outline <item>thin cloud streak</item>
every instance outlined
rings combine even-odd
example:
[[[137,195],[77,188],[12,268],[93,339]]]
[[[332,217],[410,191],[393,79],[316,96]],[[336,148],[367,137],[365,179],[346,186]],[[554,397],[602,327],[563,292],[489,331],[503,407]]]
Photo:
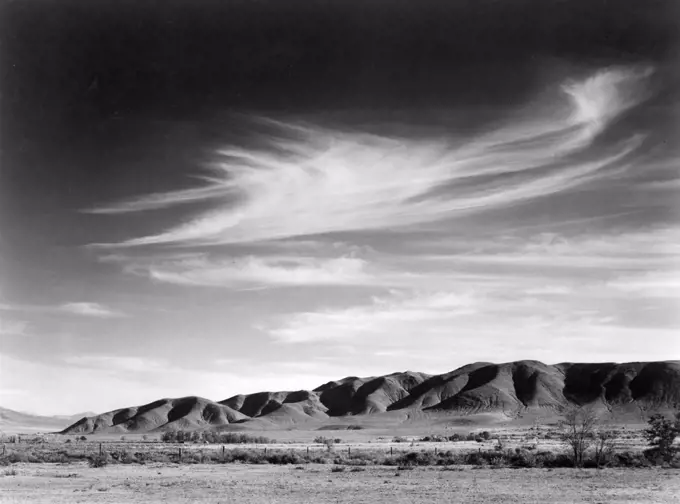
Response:
[[[371,304],[339,309],[331,309],[287,315],[280,327],[272,328],[259,327],[276,340],[287,343],[304,343],[333,340],[353,339],[362,336],[388,334],[392,330],[407,326],[412,327],[416,324],[446,321],[451,322],[454,318],[477,312],[474,300],[469,295],[445,292],[407,294],[395,290],[389,297],[374,297]]]
[[[121,312],[113,310],[98,303],[88,302],[75,302],[64,304],[58,307],[58,311],[75,315],[87,317],[104,318],[115,318],[124,316],[125,315]]]
[[[168,363],[162,360],[132,356],[94,355],[91,354],[87,355],[76,355],[64,357],[63,362],[71,366],[75,366],[90,369],[105,369],[110,372],[130,372],[149,373],[166,368]]]
[[[549,266],[554,267],[593,268],[614,271],[627,267],[646,268],[657,268],[665,266],[670,269],[680,269],[680,228],[667,226],[647,229],[631,230],[608,234],[567,236],[556,233],[542,233],[523,239],[509,237],[502,239],[476,242],[470,250],[459,252],[432,254],[423,253],[419,257],[421,261],[445,263],[508,264],[519,266]],[[422,243],[417,245],[421,252],[431,246],[446,249],[447,243],[441,240],[432,244]],[[449,242],[450,247],[461,247],[457,242]]]
[[[560,117],[538,110],[537,115],[524,123],[512,123],[467,142],[457,139],[414,140],[366,133],[337,131],[311,126],[281,124],[285,137],[270,139],[270,149],[250,150],[231,148],[222,150],[208,187],[155,195],[130,202],[93,210],[107,213],[132,211],[170,206],[190,200],[213,199],[215,204],[212,210],[162,233],[101,246],[138,246],[158,244],[200,245],[247,243],[325,233],[402,228],[419,224],[444,220],[471,212],[500,208],[571,189],[629,168],[627,160],[641,145],[644,136],[632,135],[607,149],[588,149],[613,120],[650,97],[645,84],[651,73],[650,68],[615,68],[601,71],[582,81],[565,84],[562,89],[568,108]]]
[[[366,270],[366,262],[358,258],[344,257],[329,259],[319,259],[311,257],[261,257],[249,256],[220,261],[211,261],[204,257],[164,264],[160,266],[149,266],[145,273],[152,279],[175,284],[233,287],[255,284],[255,285],[357,285],[376,283],[376,279]]]
[[[124,201],[108,207],[101,207],[85,210],[84,213],[101,214],[116,214],[141,211],[162,209],[172,205],[182,204],[203,201],[224,196],[224,192],[222,188],[218,187],[201,187],[148,195],[140,198]]]

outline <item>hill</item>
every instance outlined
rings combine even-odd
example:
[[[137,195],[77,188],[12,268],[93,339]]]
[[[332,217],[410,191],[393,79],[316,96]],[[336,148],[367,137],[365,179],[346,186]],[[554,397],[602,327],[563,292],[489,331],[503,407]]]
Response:
[[[71,424],[84,416],[91,416],[95,413],[83,413],[76,415],[42,416],[16,411],[6,408],[0,407],[0,431],[6,434],[15,433],[44,432],[50,432],[61,429]]]
[[[350,417],[357,421],[367,417],[395,417],[390,413],[403,412],[406,419],[434,413],[463,415],[495,413],[510,419],[528,412],[558,412],[566,406],[592,404],[610,411],[647,411],[680,408],[680,361],[588,364],[580,363],[562,363],[550,366],[537,361],[517,361],[501,364],[484,362],[474,363],[440,375],[432,375],[409,371],[368,378],[350,377],[324,384],[311,391],[267,392],[236,396],[217,402],[193,396],[176,399],[162,399],[146,405],[121,409],[90,417],[84,417],[61,432],[65,434],[109,432],[144,432],[174,428],[190,430],[226,426],[236,423],[252,429],[310,424],[321,426],[330,421]]]

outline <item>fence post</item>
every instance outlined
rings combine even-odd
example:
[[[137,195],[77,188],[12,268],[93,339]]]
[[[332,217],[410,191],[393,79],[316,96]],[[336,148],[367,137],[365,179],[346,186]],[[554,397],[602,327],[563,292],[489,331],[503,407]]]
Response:
[[[99,455],[102,456],[102,444],[100,441],[99,446]]]
[[[6,448],[5,444],[3,444],[3,456],[5,456],[5,452]]]
[[[390,446],[390,455],[393,455],[393,448],[394,447]]]
[[[182,451],[181,447],[179,448],[178,449],[179,462],[181,463],[182,459]]]
[[[265,445],[264,452],[265,456],[267,453],[267,448]]]
[[[435,447],[434,450],[434,454],[437,455],[437,447]]]
[[[223,444],[222,449],[222,461],[224,461],[225,457],[225,447]]]
[[[306,450],[307,455],[309,455],[309,445],[308,447],[307,445]]]
[[[351,448],[352,447],[348,446],[348,456],[351,455]]]

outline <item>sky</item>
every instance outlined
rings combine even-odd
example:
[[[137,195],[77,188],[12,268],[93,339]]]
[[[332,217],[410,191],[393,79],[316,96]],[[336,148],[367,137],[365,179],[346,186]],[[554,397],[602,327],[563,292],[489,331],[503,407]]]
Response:
[[[619,362],[680,359],[680,223],[678,13],[672,1],[366,1],[91,2],[35,0],[3,3],[0,198],[0,406],[41,415],[103,411],[192,394],[219,401],[238,393],[313,388],[333,379],[413,370],[436,374],[478,361]]]

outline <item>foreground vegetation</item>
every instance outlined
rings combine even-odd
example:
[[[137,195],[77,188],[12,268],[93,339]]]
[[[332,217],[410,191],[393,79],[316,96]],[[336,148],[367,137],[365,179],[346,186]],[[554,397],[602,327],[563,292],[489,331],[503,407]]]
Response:
[[[539,449],[537,444],[524,443],[512,448],[507,446],[505,437],[485,431],[466,434],[432,435],[410,440],[411,445],[426,443],[425,449],[398,449],[382,442],[352,450],[350,446],[340,448],[341,439],[318,436],[313,440],[316,446],[286,447],[267,437],[211,431],[191,432],[179,430],[163,432],[159,441],[148,441],[148,436],[142,436],[143,442],[104,443],[90,442],[85,435],[58,443],[35,437],[18,442],[17,438],[7,438],[11,445],[3,445],[0,466],[21,463],[66,463],[87,461],[91,467],[103,467],[110,464],[143,464],[152,463],[190,464],[226,464],[230,463],[283,465],[332,464],[339,466],[395,466],[403,470],[421,466],[486,466],[494,468],[556,468],[579,467],[585,468],[650,467],[680,468],[680,452],[674,442],[680,431],[680,413],[672,420],[656,414],[649,418],[648,428],[636,434],[647,442],[648,448],[644,450],[617,449],[616,439],[630,438],[632,433],[598,428],[597,417],[588,409],[578,408],[567,412],[559,430],[545,432],[541,438],[554,444]],[[409,440],[398,437],[391,440],[399,446]],[[462,449],[443,449],[459,443],[466,443]],[[470,441],[481,443],[477,449],[470,449]]]
[[[129,449],[118,447],[98,452],[95,445],[92,449],[76,452],[62,446],[37,446],[19,451],[13,451],[0,458],[0,466],[21,463],[71,463],[86,460],[91,467],[101,467],[111,464],[135,464],[160,463],[183,464],[227,464],[232,463],[255,464],[328,464],[352,466],[394,466],[404,469],[420,466],[471,466],[527,468],[547,468],[574,467],[574,460],[567,450],[560,452],[530,450],[525,448],[482,450],[464,452],[448,450],[406,451],[390,454],[390,450],[380,449],[347,451],[321,450],[264,449],[251,447],[226,449],[218,448],[187,450],[180,447],[172,450],[165,449],[162,445],[153,444],[143,449]],[[680,458],[676,453],[672,459],[663,458],[654,448],[640,452],[631,451],[599,453],[595,450],[587,452],[579,464],[584,468],[625,467],[651,467],[656,465],[669,468],[680,468]]]

